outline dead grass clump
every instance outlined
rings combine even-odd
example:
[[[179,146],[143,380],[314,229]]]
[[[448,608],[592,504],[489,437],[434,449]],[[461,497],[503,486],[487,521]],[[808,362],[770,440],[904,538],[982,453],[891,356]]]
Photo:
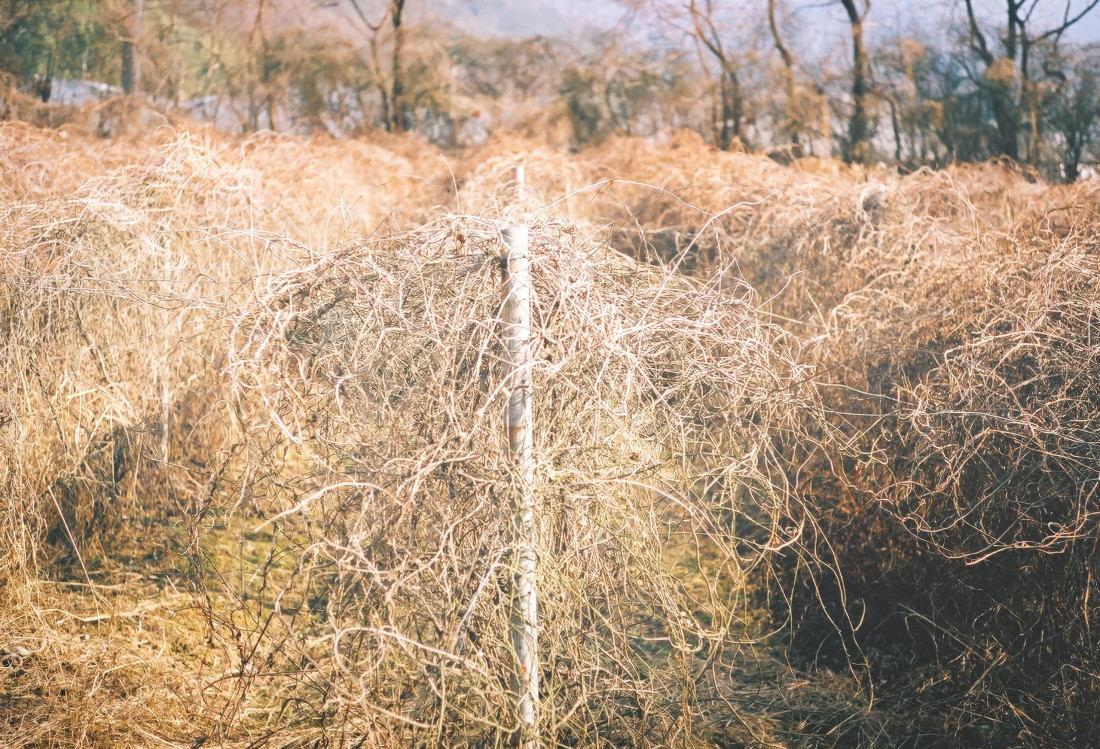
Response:
[[[1088,187],[1050,188],[1022,171],[995,164],[905,175],[714,152],[682,133],[659,145],[614,139],[575,158],[504,134],[457,163],[455,179],[439,154],[415,141],[349,142],[265,135],[238,141],[166,130],[107,140],[0,125],[0,511],[0,714],[13,746],[216,745],[496,745],[516,729],[510,690],[508,502],[515,487],[501,416],[508,385],[499,326],[501,217],[531,221],[538,304],[535,394],[545,736],[562,744],[1043,746],[1088,743],[1098,719],[1096,558],[1100,309],[1096,195]],[[775,656],[784,639],[765,605],[792,628],[791,667]],[[523,201],[509,175],[522,162],[529,178]]]
[[[754,284],[783,275],[778,264],[799,268],[799,253],[777,251],[767,260],[778,265],[763,274],[753,247],[756,236],[795,225],[798,231],[817,222],[818,216],[857,207],[858,181],[866,175],[844,167],[842,176],[780,165],[763,156],[712,151],[694,132],[676,132],[663,143],[651,144],[628,138],[613,139],[583,154],[586,179],[599,187],[569,201],[578,220],[608,229],[609,242],[620,250],[645,261],[673,264],[680,270],[705,276],[730,266]],[[768,297],[777,289],[759,288]]]
[[[828,616],[856,634],[842,635],[804,603],[795,641],[803,657],[836,667],[864,650],[882,687],[877,694],[894,717],[893,736],[950,736],[961,745],[1047,746],[1080,740],[1095,725],[1100,684],[1082,664],[1095,661],[1097,643],[1089,624],[1097,609],[1090,582],[1097,572],[1096,539],[1100,372],[1096,365],[1096,320],[1100,318],[1100,275],[1095,238],[1095,198],[1086,190],[1038,186],[994,166],[908,176],[887,191],[880,204],[813,232],[795,232],[804,246],[818,247],[821,261],[776,309],[806,332],[807,353],[814,358],[831,422],[845,440],[842,461],[804,473],[806,491],[823,530],[820,558],[833,559],[809,597],[825,596]]]
[[[1096,287],[1095,196],[1088,188],[1054,188],[1006,164],[970,166],[898,176],[885,172],[786,168],[750,156],[704,153],[690,143],[638,149],[627,140],[585,155],[617,180],[599,194],[619,199],[628,212],[611,241],[639,256],[652,256],[699,274],[728,264],[767,297],[766,311],[801,339],[831,416],[826,425],[807,425],[824,450],[809,459],[793,450],[786,457],[809,503],[807,545],[790,551],[816,572],[794,601],[796,662],[838,669],[869,663],[891,742],[914,736],[948,737],[962,745],[1049,745],[1091,735],[1099,682],[1079,664],[1095,662],[1097,644],[1089,621],[1098,614],[1090,583],[1095,575],[1097,400],[1095,368]],[[687,205],[657,191],[620,184],[627,179],[675,189]],[[757,205],[751,204],[769,188],[778,191]]]
[[[211,506],[237,473],[232,444],[227,442],[224,381],[226,312],[250,295],[254,284],[307,258],[328,239],[373,231],[385,219],[400,223],[435,203],[434,195],[451,191],[411,175],[447,171],[429,152],[422,163],[367,145],[264,136],[237,143],[206,132],[160,132],[107,140],[88,137],[75,128],[46,132],[18,122],[0,125],[0,152],[5,163],[0,180],[0,282],[0,479],[5,493],[0,535],[0,649],[56,653],[17,674],[4,663],[0,711],[14,746],[135,746],[153,740],[141,734],[134,700],[160,701],[159,693],[132,682],[126,688],[97,690],[97,712],[84,714],[74,695],[95,682],[100,656],[112,647],[104,621],[56,617],[57,608],[93,617],[111,609],[90,586],[81,602],[63,602],[42,580],[112,586],[136,566],[179,578],[180,560],[215,554],[227,565],[234,555],[199,546],[191,526],[220,526]],[[239,684],[223,672],[243,659],[235,645],[212,652],[203,637],[177,632],[188,652],[143,651],[142,680],[186,669],[205,691],[163,702],[164,731],[207,721],[235,697],[220,688]],[[46,687],[58,678],[51,669],[65,669],[65,694]],[[123,617],[140,631],[152,615],[142,608],[138,617]],[[354,223],[338,208],[342,197],[359,210]],[[118,724],[106,726],[94,715],[114,715]],[[151,592],[129,608],[159,601]],[[177,711],[189,699],[190,719]]]
[[[593,180],[586,164],[541,141],[503,131],[493,133],[485,146],[473,152],[458,166],[457,177],[461,186],[456,199],[457,208],[462,212],[529,220],[546,205],[588,185]],[[580,196],[577,201],[567,201],[555,206],[553,214],[578,222],[585,218],[583,211],[576,213],[575,208],[588,202],[588,196]],[[522,189],[515,179],[514,169],[524,167],[525,182]]]
[[[0,646],[55,654],[18,673],[5,668],[0,714],[12,729],[5,738],[15,746],[104,746],[117,743],[129,728],[126,720],[91,736],[92,713],[70,708],[75,691],[95,683],[93,649],[105,643],[61,625],[53,613],[62,606],[39,586],[44,578],[94,586],[156,550],[161,558],[181,539],[170,523],[195,516],[225,459],[218,413],[221,356],[212,311],[223,310],[255,272],[245,253],[263,246],[263,239],[243,239],[219,228],[224,220],[238,226],[257,215],[242,184],[243,171],[221,163],[210,146],[188,136],[158,140],[143,147],[115,144],[67,164],[89,170],[60,178],[55,193],[45,184],[14,186],[2,209],[0,273],[0,396],[4,422],[0,429],[0,473],[5,483],[5,516],[0,528],[0,628],[5,634]],[[18,143],[7,157],[42,164],[67,145],[58,135],[5,125],[0,134]],[[107,713],[129,714],[132,691],[100,690]],[[62,693],[49,687],[54,666],[73,683]],[[102,163],[118,160],[123,164],[107,174],[95,174]],[[100,613],[102,601],[91,592],[89,617]],[[29,709],[31,694],[41,700]]]
[[[53,128],[61,126],[79,116],[80,111],[77,107],[45,104],[36,97],[20,91],[17,80],[8,73],[0,73],[0,121],[27,123],[35,127]]]
[[[495,223],[468,216],[435,218],[413,233],[395,230],[454,198],[446,163],[412,143],[364,144],[265,136],[239,141],[167,130],[109,141],[9,124],[0,128],[5,163],[0,210],[0,484],[5,492],[0,531],[0,718],[14,747],[153,745],[296,746],[322,740],[388,746],[433,738],[448,743],[503,742],[514,726],[507,675],[508,545],[501,511],[513,487],[499,413],[505,386],[497,327],[499,234]],[[785,334],[759,320],[748,287],[719,277],[708,283],[629,262],[565,224],[543,221],[534,232],[539,300],[538,428],[545,661],[544,730],[562,742],[811,743],[827,723],[847,738],[877,731],[853,682],[810,683],[760,649],[769,625],[752,594],[776,549],[797,538],[776,452],[807,403]],[[495,180],[498,152],[466,183],[471,205],[493,217],[509,190]],[[768,686],[757,687],[750,673],[768,673]],[[538,191],[517,215],[532,216]]]
[[[24,618],[5,618],[0,648],[0,718],[5,728],[4,746],[13,749],[87,747],[190,745],[212,721],[212,715],[198,709],[211,696],[200,689],[228,666],[223,654],[205,644],[205,622],[195,609],[189,609],[190,595],[184,590],[173,589],[170,578],[138,558],[112,582],[65,582],[40,579],[31,586]]]
[[[16,80],[6,73],[0,73],[0,121],[24,123],[36,128],[63,129],[72,132],[104,138],[112,138],[150,133],[173,124],[174,116],[162,107],[134,97],[118,96],[79,105],[46,103],[20,90]]]
[[[239,159],[259,174],[253,192],[284,224],[283,233],[300,238],[304,245],[325,250],[327,242],[339,243],[354,235],[372,233],[388,220],[387,232],[430,220],[436,207],[448,201],[453,191],[448,165],[435,148],[389,137],[385,146],[360,140],[336,141],[324,136],[309,138],[259,134],[241,143]]]
[[[504,744],[517,727],[507,680],[512,664],[508,633],[510,551],[508,497],[515,490],[502,416],[507,387],[498,318],[500,234],[495,224],[462,217],[443,219],[411,233],[358,243],[270,281],[237,319],[229,371],[245,439],[246,488],[238,497],[257,516],[266,556],[225,586],[241,607],[231,618],[215,614],[219,636],[244,642],[252,688],[283,694],[282,721],[308,727],[311,742],[349,735],[374,744]],[[721,279],[707,284],[639,265],[586,241],[567,225],[550,222],[532,229],[537,306],[534,381],[543,681],[542,728],[549,743],[703,745],[723,732],[767,736],[766,712],[726,690],[727,681],[742,670],[765,626],[748,599],[747,575],[759,573],[772,551],[795,540],[787,494],[773,480],[776,435],[795,428],[804,397],[781,333],[757,320],[748,287]]]
[[[73,194],[93,175],[111,171],[127,161],[126,157],[118,158],[119,149],[111,142],[95,143],[99,148],[90,148],[88,138],[73,135],[67,130],[44,130],[19,121],[0,123],[0,190],[4,194],[4,203]]]

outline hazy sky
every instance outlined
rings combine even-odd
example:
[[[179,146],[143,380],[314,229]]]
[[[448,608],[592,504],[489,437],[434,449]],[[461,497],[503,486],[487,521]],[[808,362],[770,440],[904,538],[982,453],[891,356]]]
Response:
[[[924,2],[906,2],[902,0],[879,0],[874,2],[870,20],[888,34],[918,29],[928,33],[948,29],[936,25],[937,19],[944,19],[948,23],[965,24],[965,6],[962,0],[928,0]],[[1035,29],[1047,30],[1058,24],[1066,7],[1062,0],[1037,0],[1032,22]],[[1100,42],[1100,8],[1096,8],[1074,27],[1074,42]],[[986,19],[991,29],[1003,24],[1004,0],[974,0],[976,11]],[[1075,15],[1086,7],[1087,3],[1080,0],[1070,0],[1071,15]]]
[[[612,26],[621,14],[621,7],[613,0],[425,0],[427,7],[447,7],[447,15],[458,12],[460,25],[511,34],[561,33],[568,29],[576,31],[587,25]],[[947,34],[954,27],[960,28],[965,19],[963,0],[928,0],[913,2],[902,0],[872,0],[872,10],[868,18],[868,33],[875,37],[912,33],[926,36]],[[841,40],[847,31],[844,12],[836,0],[788,0],[787,4],[794,12],[803,31],[816,44],[828,45]],[[1064,0],[1037,0],[1034,16],[1037,28],[1047,29],[1060,18],[1065,8]],[[1100,7],[1076,26],[1071,36],[1075,42],[1092,43],[1100,42]],[[977,9],[987,20],[989,30],[997,27],[1003,14],[1003,0],[974,0]],[[728,0],[727,5],[736,11],[739,6],[762,13],[763,0]],[[1085,6],[1084,0],[1070,0],[1073,12]]]

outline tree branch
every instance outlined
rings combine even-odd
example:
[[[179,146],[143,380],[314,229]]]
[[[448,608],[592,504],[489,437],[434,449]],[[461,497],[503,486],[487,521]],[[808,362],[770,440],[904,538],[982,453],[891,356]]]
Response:
[[[990,52],[985,38],[977,22],[974,11],[972,0],[965,0],[972,40],[977,43],[976,50],[987,65],[991,65],[995,59],[994,55]]]
[[[793,70],[794,64],[793,56],[783,43],[780,36],[775,15],[775,10],[776,0],[768,0],[768,20],[774,46],[782,58],[784,66],[789,70]]]
[[[1047,39],[1053,37],[1057,41],[1064,32],[1084,18],[1090,12],[1100,4],[1100,0],[1090,0],[1086,7],[1076,15],[1071,18],[1069,14],[1071,9],[1071,2],[1067,0],[1063,21],[1061,25],[1041,35],[1038,39]]]

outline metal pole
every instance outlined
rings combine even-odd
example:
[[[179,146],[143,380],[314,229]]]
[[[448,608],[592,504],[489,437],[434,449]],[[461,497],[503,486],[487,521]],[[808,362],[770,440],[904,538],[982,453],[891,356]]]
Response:
[[[533,296],[528,245],[528,227],[519,225],[506,228],[503,235],[507,248],[503,306],[504,336],[508,357],[511,391],[508,399],[506,421],[510,453],[516,465],[519,483],[512,495],[512,536],[514,569],[511,616],[511,636],[516,663],[512,686],[516,697],[522,745],[530,749],[538,748],[539,686],[536,525],[533,493],[534,467],[530,389],[531,375],[531,312]]]

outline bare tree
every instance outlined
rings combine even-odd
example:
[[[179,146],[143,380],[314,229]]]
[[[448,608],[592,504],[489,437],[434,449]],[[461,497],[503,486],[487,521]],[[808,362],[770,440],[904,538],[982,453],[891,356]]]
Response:
[[[367,41],[369,60],[381,102],[382,120],[387,130],[397,132],[407,129],[405,110],[404,54],[405,38],[404,13],[407,0],[387,0],[383,13],[374,15],[378,20],[373,20],[370,9],[364,0],[326,0],[323,4],[327,7],[335,7],[343,10],[346,18],[361,25],[360,31]],[[384,70],[381,60],[382,49],[386,42],[387,25],[389,34],[390,56],[389,71]]]
[[[591,144],[613,134],[630,135],[653,135],[666,127],[679,125],[683,116],[698,100],[699,88],[690,84],[696,80],[696,72],[684,59],[687,55],[681,52],[660,56],[642,51],[630,50],[621,38],[605,34],[594,53],[580,55],[563,70],[557,92],[563,99],[577,145]]]
[[[255,131],[261,129],[261,113],[266,111],[268,128],[275,129],[275,105],[274,96],[269,85],[270,68],[267,63],[268,51],[268,42],[265,27],[264,14],[270,0],[256,0],[256,10],[248,38],[248,47],[254,52],[250,57],[251,68],[247,90],[248,96],[248,128]]]
[[[784,44],[780,35],[776,18],[776,0],[768,0],[767,12],[769,28],[775,48],[781,58],[783,64],[784,84],[786,103],[784,120],[781,125],[781,134],[784,140],[793,147],[798,145],[798,137],[797,124],[790,115],[790,106],[795,97],[794,58],[790,51]]]
[[[876,96],[889,110],[894,146],[894,161],[910,170],[924,164],[943,165],[946,147],[936,130],[943,127],[944,109],[942,102],[934,100],[933,83],[938,80],[934,67],[938,59],[937,53],[920,40],[906,36],[885,42],[875,53]]]
[[[1065,0],[1060,22],[1043,31],[1033,31],[1030,26],[1036,11],[1042,4],[1041,0],[1004,0],[1005,22],[999,55],[991,45],[975,11],[973,0],[964,0],[971,48],[984,66],[984,73],[977,81],[988,91],[999,137],[998,152],[1014,159],[1020,159],[1020,109],[1026,109],[1028,117],[1028,160],[1034,161],[1040,137],[1041,101],[1032,66],[1035,47],[1044,43],[1056,48],[1066,31],[1082,20],[1099,4],[1100,0],[1090,0],[1074,8],[1073,0]]]
[[[870,70],[863,35],[864,22],[871,8],[871,0],[864,0],[857,5],[857,0],[839,0],[845,11],[850,25],[852,45],[852,108],[849,121],[848,135],[843,151],[844,161],[853,162],[866,161],[870,155],[871,122],[869,107],[869,96],[870,92],[869,79]]]
[[[650,13],[658,19],[662,28],[666,29],[671,43],[678,44],[687,39],[694,45],[701,70],[713,100],[711,126],[714,142],[720,149],[727,150],[744,141],[747,116],[746,95],[742,82],[744,53],[741,49],[733,50],[729,43],[728,20],[733,16],[726,4],[712,0],[619,0],[620,4],[636,13]]]
[[[1080,175],[1080,165],[1087,151],[1093,144],[1098,134],[1098,121],[1100,117],[1100,72],[1095,60],[1086,60],[1074,65],[1059,96],[1055,97],[1050,117],[1054,129],[1061,135],[1063,143],[1062,164],[1066,182],[1075,182]]]
[[[804,69],[799,76],[799,64],[790,46],[784,41],[780,30],[779,15],[779,3],[775,0],[768,0],[767,7],[768,30],[774,47],[780,58],[782,66],[781,72],[783,91],[782,105],[774,108],[778,113],[778,136],[794,157],[803,153],[802,136],[807,136],[811,143],[816,136],[828,141],[831,137],[827,117],[820,114],[828,109],[822,86],[806,76]]]
[[[393,39],[392,43],[391,68],[392,91],[391,95],[392,111],[392,131],[399,132],[406,130],[405,104],[404,100],[403,57],[405,38],[403,19],[406,0],[390,0],[389,7],[389,17],[392,28]]]
[[[744,136],[742,127],[745,116],[745,95],[741,84],[738,60],[725,46],[716,17],[716,11],[713,0],[688,0],[685,6],[690,19],[692,35],[702,58],[704,49],[709,54],[717,69],[713,74],[704,60],[702,65],[715,98],[713,125],[715,142],[722,150],[727,150],[737,143],[743,142]]]

